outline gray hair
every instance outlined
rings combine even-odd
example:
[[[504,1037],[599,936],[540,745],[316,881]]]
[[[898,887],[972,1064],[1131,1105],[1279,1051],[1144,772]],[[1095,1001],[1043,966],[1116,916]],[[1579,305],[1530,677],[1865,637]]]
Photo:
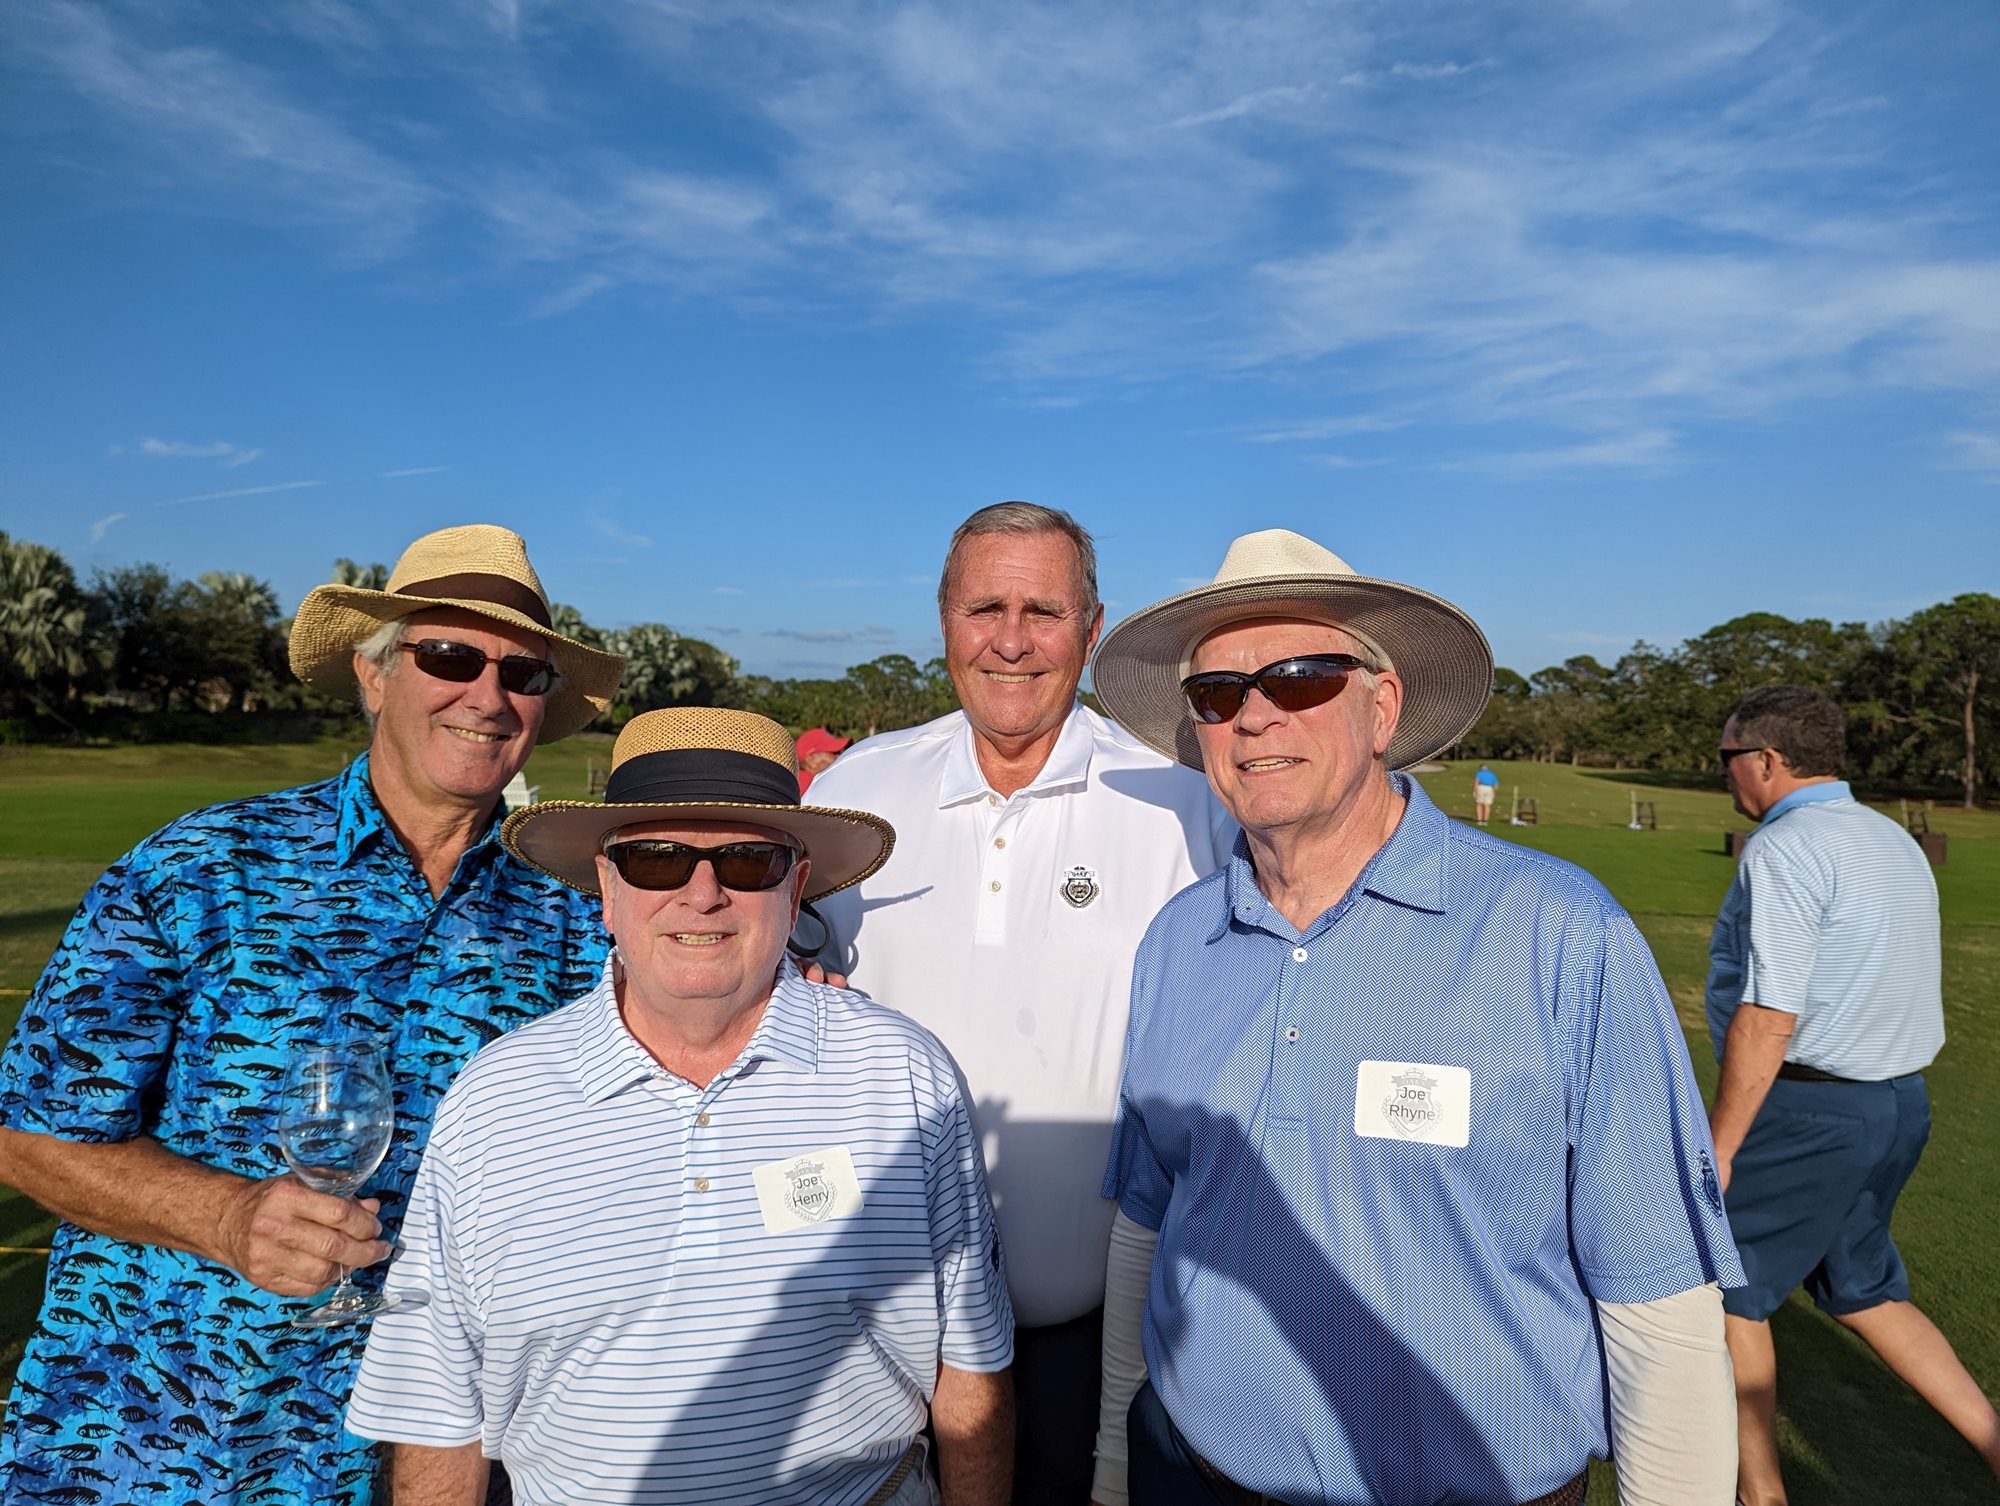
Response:
[[[1769,748],[1781,754],[1794,776],[1811,777],[1839,774],[1846,757],[1846,725],[1844,711],[1826,695],[1806,687],[1787,685],[1767,685],[1750,690],[1739,699],[1728,715],[1736,720],[1739,745]]]
[[[949,543],[937,593],[940,614],[946,610],[955,559],[963,543],[974,537],[1003,535],[1022,536],[1057,534],[1069,539],[1076,552],[1078,582],[1085,621],[1094,618],[1099,606],[1095,548],[1091,535],[1068,512],[1023,501],[1006,501],[977,510],[956,529]]]
[[[354,653],[370,664],[386,679],[395,673],[401,658],[398,651],[407,622],[407,618],[396,618],[383,623],[354,645]],[[357,683],[356,690],[357,704],[372,736],[376,721],[375,713],[368,706],[365,694]]]

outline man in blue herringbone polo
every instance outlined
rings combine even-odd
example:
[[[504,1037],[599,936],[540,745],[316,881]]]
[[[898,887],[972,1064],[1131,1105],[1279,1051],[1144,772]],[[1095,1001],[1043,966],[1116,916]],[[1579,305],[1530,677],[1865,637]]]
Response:
[[[1452,743],[1490,694],[1491,653],[1473,621],[1429,592],[1360,575],[1313,541],[1277,530],[1237,539],[1213,583],[1141,610],[1108,635],[1093,670],[1104,708],[1148,744],[1204,771],[1244,831],[1230,863],[1171,899],[1150,928],[1135,961],[1125,1078],[1105,1192],[1119,1201],[1107,1287],[1104,1455],[1124,1454],[1114,1399],[1128,1395],[1133,1506],[1277,1501],[1302,1506],[1513,1506],[1580,1502],[1590,1457],[1615,1454],[1627,1506],[1725,1506],[1735,1479],[1733,1412],[1718,1286],[1740,1280],[1684,1039],[1644,940],[1608,892],[1579,869],[1447,820],[1404,769]]]
[[[1721,760],[1738,810],[1757,821],[1714,929],[1705,1004],[1721,1075],[1711,1123],[1729,1214],[1749,1280],[1725,1294],[1726,1326],[1739,1401],[1740,1497],[1745,1506],[1779,1506],[1785,1499],[1775,1438],[1776,1365],[1768,1318],[1802,1282],[1818,1306],[1858,1334],[2000,1471],[2000,1417],[1939,1330],[1911,1302],[1908,1279],[1888,1226],[1895,1203],[1927,1140],[1931,1116],[1923,1077],[1944,1040],[1937,890],[1923,851],[1894,822],[1858,803],[1838,775],[1845,758],[1845,717],[1830,699],[1805,687],[1771,686],[1750,691],[1734,708],[1722,732]]]
[[[924,1434],[935,1436],[945,1506],[999,1506],[1008,1500],[1012,1458],[1012,1311],[980,1153],[953,1061],[932,1035],[901,1013],[843,989],[807,981],[785,953],[801,902],[851,885],[882,865],[895,834],[878,816],[828,807],[801,808],[792,739],[778,724],[748,712],[686,707],[638,716],[621,732],[602,804],[555,801],[517,811],[502,832],[511,853],[601,901],[614,952],[591,993],[479,1054],[441,1104],[389,1288],[431,1299],[377,1320],[346,1421],[350,1431],[397,1444],[392,1474],[397,1506],[476,1506],[491,1458],[503,1459],[520,1501],[663,1506],[936,1506]]]

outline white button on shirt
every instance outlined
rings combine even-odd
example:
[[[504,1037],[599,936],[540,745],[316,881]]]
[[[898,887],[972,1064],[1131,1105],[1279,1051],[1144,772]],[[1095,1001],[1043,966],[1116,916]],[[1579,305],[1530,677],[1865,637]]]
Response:
[[[1238,832],[1199,773],[1168,761],[1084,706],[1070,715],[1048,762],[1033,782],[1005,799],[992,790],[976,758],[970,726],[962,713],[858,743],[812,783],[807,803],[872,811],[893,823],[898,839],[888,863],[870,879],[816,903],[833,936],[825,958],[874,998],[911,1014],[943,1040],[969,1079],[1007,1258],[1016,1316],[1027,1326],[1069,1321],[1100,1305],[1113,1205],[1100,1195],[1122,1060],[1133,954],[1148,924],[1166,899],[1227,860]]]

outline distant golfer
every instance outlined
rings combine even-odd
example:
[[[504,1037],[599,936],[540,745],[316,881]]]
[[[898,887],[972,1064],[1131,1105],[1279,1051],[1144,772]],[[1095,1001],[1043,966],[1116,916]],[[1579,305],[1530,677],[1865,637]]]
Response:
[[[1499,776],[1483,763],[1475,774],[1474,783],[1475,823],[1482,826],[1489,824],[1499,783]]]
[[[1739,1500],[1746,1506],[1776,1506],[1786,1500],[1774,1432],[1776,1383],[1770,1316],[1802,1282],[1816,1304],[1857,1334],[2000,1471],[2000,1417],[1940,1331],[1910,1300],[1909,1281],[1889,1228],[1893,1208],[1927,1141],[1931,1117],[1923,1073],[1944,1043],[1938,891],[1921,849],[1893,822],[1861,805],[1837,776],[1845,756],[1845,715],[1824,694],[1798,687],[1768,686],[1743,696],[1724,725],[1719,756],[1738,811],[1761,823],[1746,844],[1711,940],[1705,1011],[1722,1071],[1710,1122],[1727,1209],[1748,1280],[1723,1298],[1739,1408]]]
[[[816,726],[800,734],[795,743],[799,786],[802,794],[809,788],[814,778],[831,767],[845,749],[851,745],[852,739],[837,735],[824,726]]]

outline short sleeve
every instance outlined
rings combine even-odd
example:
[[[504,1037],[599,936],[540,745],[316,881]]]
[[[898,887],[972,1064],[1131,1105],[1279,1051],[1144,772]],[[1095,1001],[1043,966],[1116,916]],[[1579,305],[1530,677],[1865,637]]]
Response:
[[[133,1139],[147,1132],[146,1106],[170,1055],[183,1008],[181,959],[157,922],[134,853],[105,872],[88,893],[28,999],[0,1063],[0,1126],[82,1142],[110,1143]]]
[[[918,1105],[925,1124],[926,1185],[932,1253],[938,1281],[942,1361],[958,1370],[988,1372],[1004,1369],[1012,1362],[1014,1323],[1006,1269],[980,1149],[953,1071],[944,1070],[918,1083],[934,1101]]]
[[[449,1150],[435,1135],[419,1169],[396,1255],[384,1282],[385,1293],[423,1293],[423,1305],[379,1316],[373,1323],[346,1417],[346,1430],[365,1438],[444,1448],[477,1441],[482,1437],[481,1367],[484,1335],[478,1302],[461,1255],[463,1244],[477,1237],[467,1226],[461,1177]]]
[[[1650,952],[1631,920],[1621,911],[1605,917],[1598,965],[1582,989],[1574,1025],[1578,1032],[1578,1077],[1571,1092],[1570,1238],[1585,1288],[1600,1303],[1650,1302],[1712,1281],[1728,1289],[1745,1282],[1726,1220],[1705,1110],[1694,1079],[1683,1033]]]
[[[1145,1052],[1143,1026],[1148,1014],[1151,932],[1134,960],[1125,1059],[1101,1196],[1115,1200],[1129,1219],[1156,1232],[1165,1220],[1173,1189],[1173,1177],[1154,1149],[1138,1099],[1134,1080],[1144,1075]]]
[[[1742,1001],[1797,1016],[1805,1011],[1825,902],[1810,870],[1802,867],[1771,840],[1752,842],[1743,856],[1739,877],[1747,902],[1748,917]]]

